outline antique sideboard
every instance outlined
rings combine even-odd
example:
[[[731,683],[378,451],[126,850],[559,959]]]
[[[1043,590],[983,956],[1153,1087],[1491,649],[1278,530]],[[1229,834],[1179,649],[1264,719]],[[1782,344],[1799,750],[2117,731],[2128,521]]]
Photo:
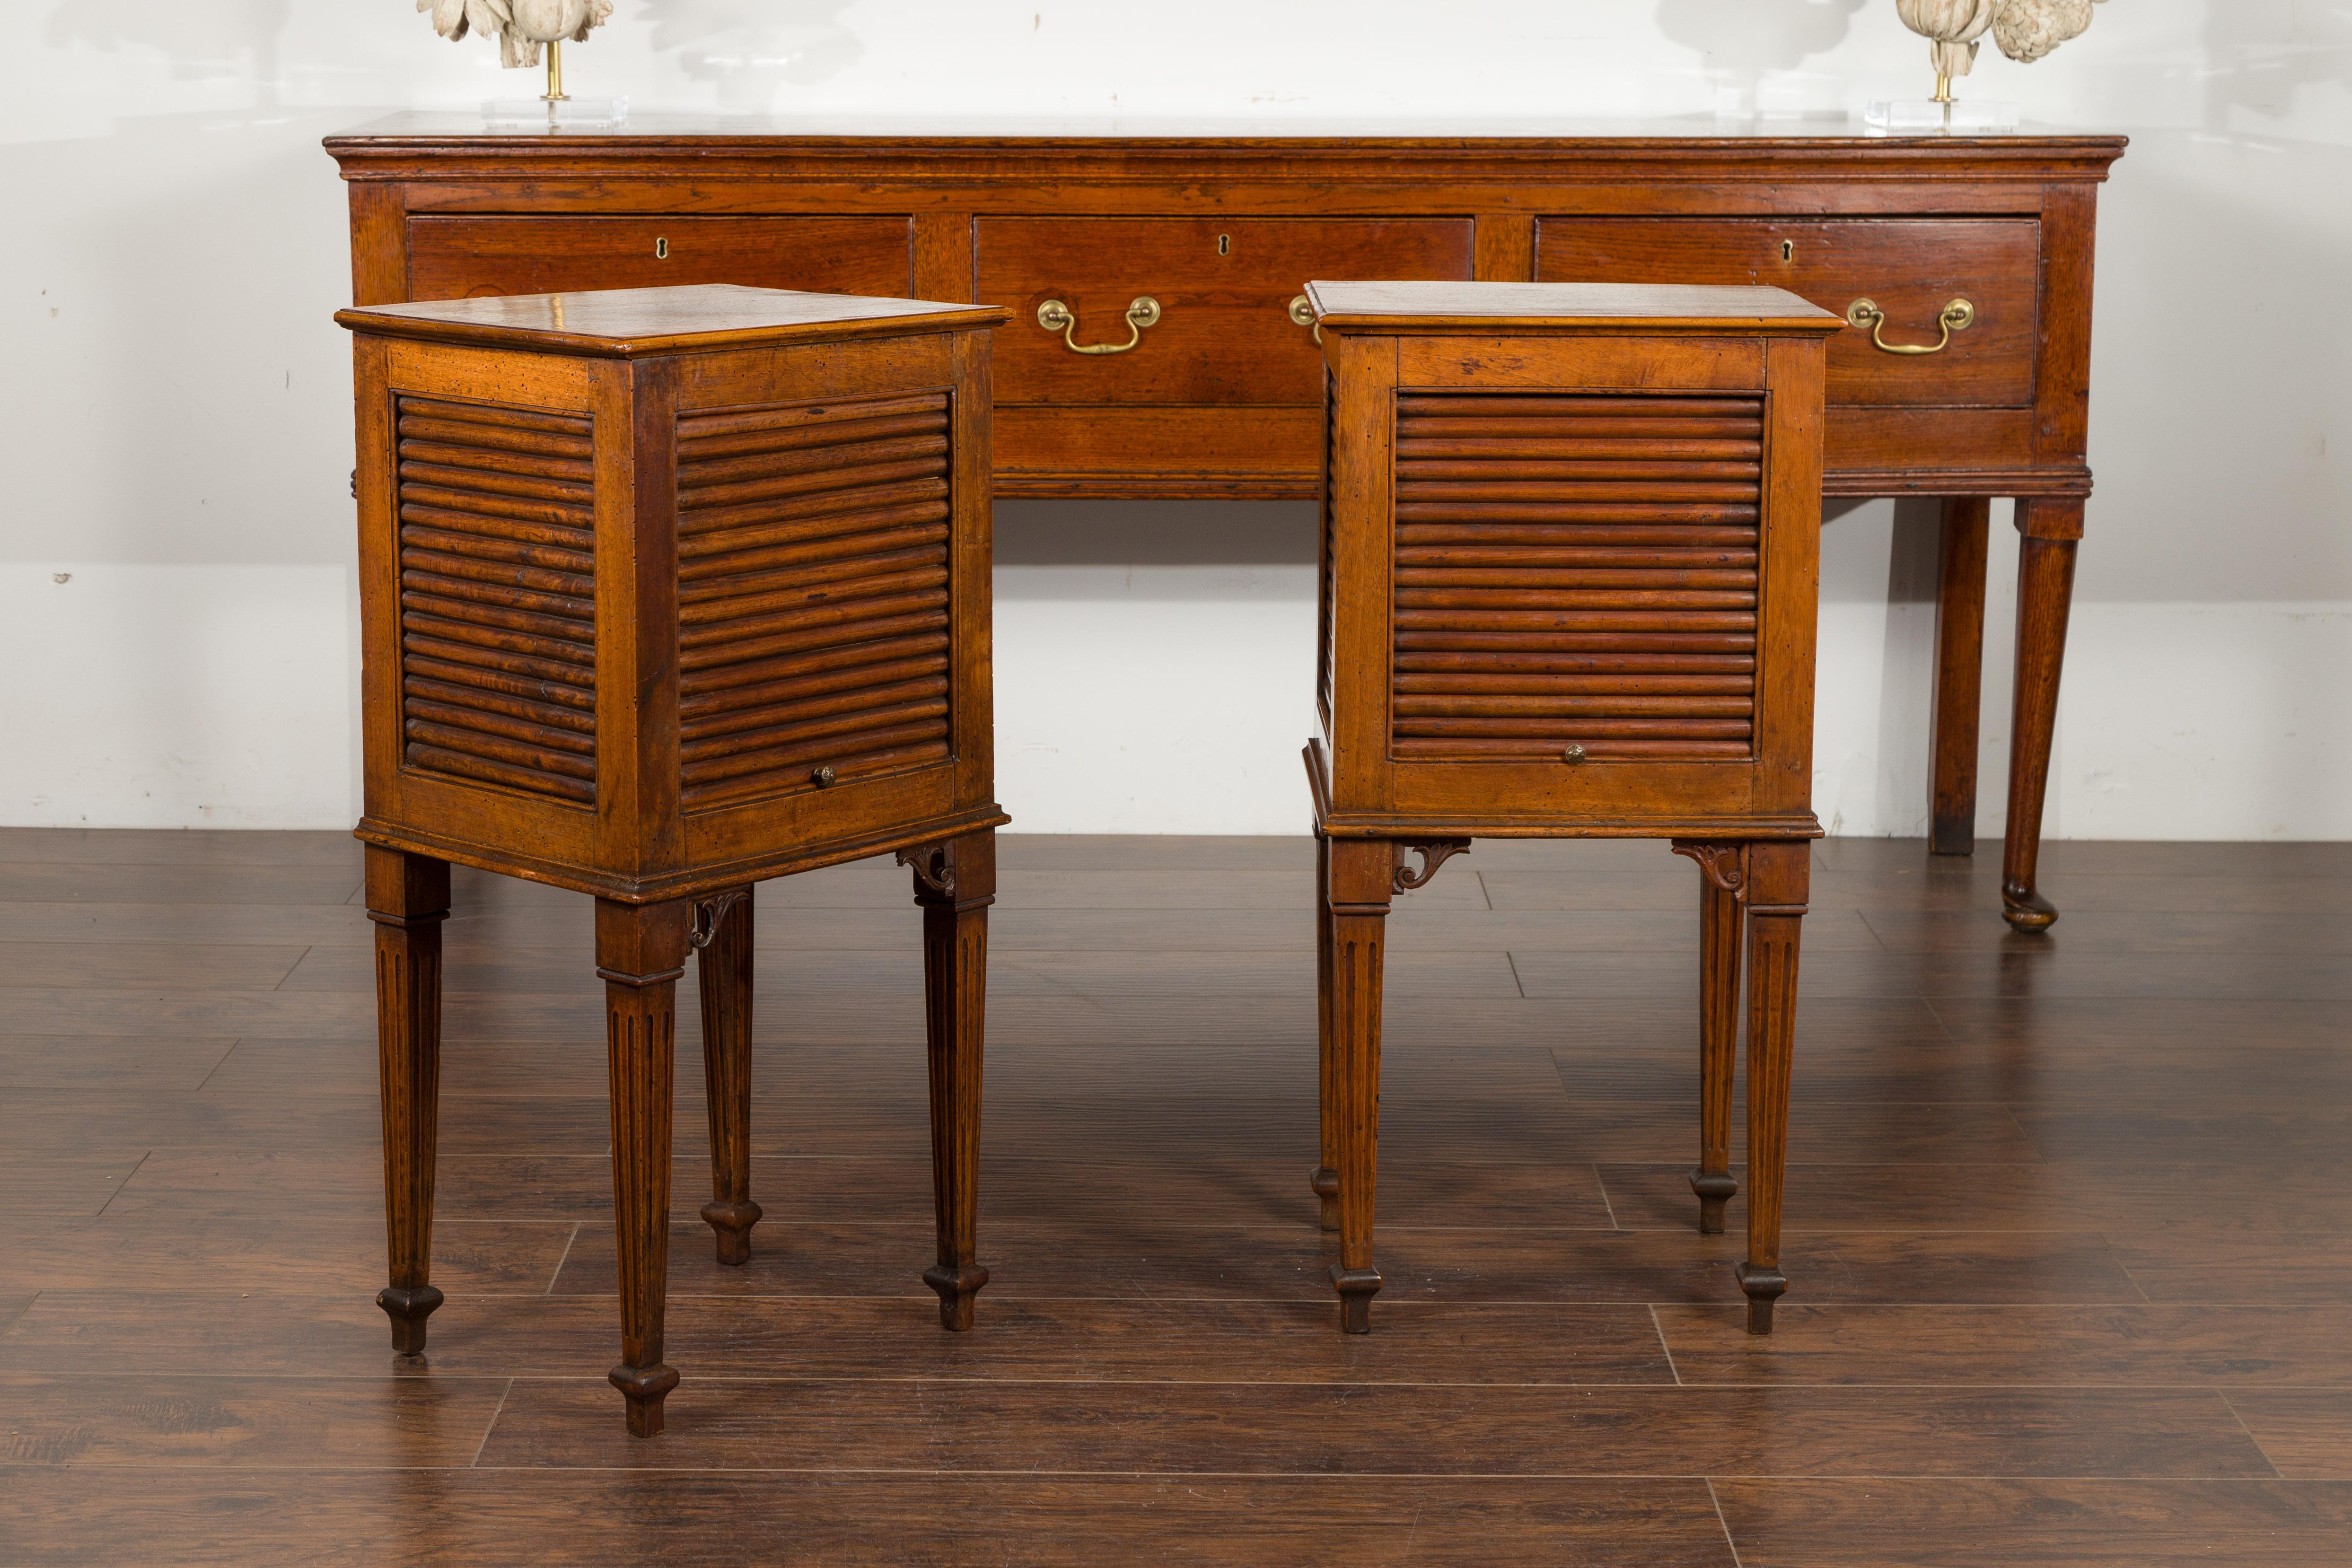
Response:
[[[1828,350],[1827,496],[1943,497],[1931,848],[1945,854],[1972,850],[1989,501],[2014,497],[2021,554],[2003,913],[2020,930],[2046,928],[2057,912],[2035,889],[2037,851],[2074,558],[2091,480],[2085,448],[2095,197],[2123,139],[2076,135],[1875,137],[1852,128],[1553,124],[1294,135],[1197,128],[1104,134],[813,130],[742,120],[640,120],[614,131],[487,131],[470,116],[399,115],[326,142],[349,184],[354,303],[711,282],[986,303],[1016,311],[996,343],[995,492],[1019,497],[1313,497],[1320,471],[1323,370],[1300,292],[1310,278],[1750,283],[1783,287],[1849,320]]]

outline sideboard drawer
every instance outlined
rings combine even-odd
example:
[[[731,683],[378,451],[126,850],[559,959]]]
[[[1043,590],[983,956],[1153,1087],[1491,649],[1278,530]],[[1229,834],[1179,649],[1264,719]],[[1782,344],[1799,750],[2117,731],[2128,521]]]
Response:
[[[1147,219],[982,217],[977,224],[977,298],[1015,309],[1016,320],[997,333],[993,348],[997,402],[1320,405],[1324,367],[1309,329],[1290,319],[1288,305],[1310,278],[1466,279],[1472,276],[1474,223],[1470,218]],[[1060,300],[1076,318],[1066,333],[1039,325],[1038,309],[1047,300]],[[1160,318],[1149,328],[1130,328],[1130,303],[1145,296],[1157,301]],[[1121,344],[1133,337],[1134,348],[1118,353],[1081,354],[1071,348]]]
[[[1879,333],[1889,346],[1926,348],[1938,341],[1941,316],[1952,300],[1968,300],[1975,320],[1933,354],[1895,354],[1874,344],[1869,331],[1850,328],[1829,341],[1826,392],[1831,404],[2023,407],[2033,403],[2040,225],[2032,218],[1720,219],[1580,217],[1543,218],[1538,226],[1537,276],[1542,281],[1759,284],[1783,287],[1843,316],[1857,299],[1871,299],[1885,315]]]
[[[423,216],[408,219],[409,298],[415,300],[716,283],[845,294],[904,297],[911,293],[911,221],[904,216],[605,217]]]

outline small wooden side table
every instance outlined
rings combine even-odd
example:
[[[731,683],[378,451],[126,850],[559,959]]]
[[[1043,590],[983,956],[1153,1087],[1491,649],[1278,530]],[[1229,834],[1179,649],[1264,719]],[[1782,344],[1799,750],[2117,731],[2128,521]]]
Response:
[[[1421,886],[1475,837],[1664,837],[1701,868],[1701,1231],[1723,1229],[1744,917],[1748,973],[1748,1260],[1738,1269],[1752,1333],[1766,1333],[1786,1281],[1777,1257],[1799,942],[1816,821],[1810,802],[1825,342],[1842,321],[1779,288],[1549,284],[1313,283],[1308,290],[1326,358],[1328,421],[1318,699],[1323,732],[1306,753],[1318,835],[1321,1156],[1312,1182],[1342,1250],[1331,1271],[1347,1332],[1364,1333],[1380,1280],[1372,1251],[1384,921],[1393,894]]]
[[[990,330],[1006,313],[959,305],[712,286],[393,305],[338,313],[354,335],[364,671],[366,899],[375,926],[391,1284],[380,1296],[399,1353],[419,1354],[442,1292],[429,1283],[440,1005],[440,938],[453,862],[593,894],[596,971],[605,981],[623,1354],[613,1373],[635,1435],[654,1436],[678,1374],[664,1361],[676,982],[698,948],[715,1195],[704,1209],[722,1262],[743,1263],[761,1209],[748,1190],[753,883],[895,849],[923,907],[938,1244],[930,1283],[949,1329],[967,1328],[987,1271],[974,1260],[974,1212],[987,922],[994,884],[990,634]]]

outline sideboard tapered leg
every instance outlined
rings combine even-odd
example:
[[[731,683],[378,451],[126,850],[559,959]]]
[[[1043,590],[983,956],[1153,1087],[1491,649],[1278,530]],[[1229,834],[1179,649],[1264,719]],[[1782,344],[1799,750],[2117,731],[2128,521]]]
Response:
[[[1318,1223],[1324,1231],[1339,1230],[1338,1122],[1334,1099],[1335,1082],[1332,986],[1332,952],[1333,926],[1329,891],[1330,843],[1318,826],[1317,831],[1316,915],[1318,1033],[1318,1161],[1309,1178],[1311,1188],[1318,1197]]]
[[[749,1193],[749,1125],[751,1067],[751,1016],[753,977],[753,889],[748,886],[697,902],[694,939],[699,946],[698,986],[714,1197],[700,1211],[716,1234],[718,1261],[725,1265],[744,1265],[751,1256],[750,1233],[764,1213]]]
[[[663,1360],[671,1169],[676,985],[683,974],[693,907],[688,899],[636,906],[599,898],[595,910],[598,973],[605,979],[616,1241],[623,1341],[623,1361],[607,1375],[627,1399],[627,1427],[632,1435],[650,1438],[663,1429],[663,1400],[679,1377]]]
[[[1699,866],[1701,898],[1700,1027],[1700,1159],[1690,1177],[1690,1187],[1700,1201],[1699,1231],[1709,1236],[1724,1232],[1727,1202],[1738,1189],[1730,1171],[1729,1130],[1735,1076],[1742,961],[1742,888],[1747,868],[1744,845],[1676,841],[1673,849],[1694,859]]]
[[[2059,687],[2083,513],[2083,501],[2074,497],[2042,497],[2017,503],[2017,525],[2021,533],[2013,719],[2002,891],[2004,918],[2019,932],[2038,932],[2051,927],[2060,912],[2037,888],[2038,856]]]
[[[374,925],[381,1095],[390,1283],[376,1298],[390,1320],[394,1348],[403,1355],[421,1354],[426,1346],[426,1321],[445,1298],[429,1281],[431,1228],[435,1191],[441,988],[442,927],[450,904],[448,863],[437,859],[368,845],[364,855],[367,911]]]
[[[1331,1031],[1334,1042],[1333,1085],[1341,1258],[1328,1271],[1340,1300],[1343,1333],[1368,1333],[1370,1302],[1383,1282],[1373,1260],[1384,927],[1393,896],[1394,851],[1386,840],[1331,840],[1327,885],[1331,914]]]
[[[1748,848],[1748,1259],[1735,1272],[1748,1300],[1748,1330],[1758,1336],[1771,1333],[1774,1302],[1788,1288],[1779,1260],[1801,921],[1807,904],[1811,845],[1801,842],[1752,843]]]
[[[922,909],[935,1201],[936,1261],[922,1276],[940,1298],[940,1322],[950,1331],[968,1331],[974,1322],[974,1296],[989,1281],[989,1270],[976,1261],[977,1164],[982,1081],[988,906],[993,902],[996,879],[994,833],[990,830],[899,854],[912,869],[916,900]]]
[[[1937,619],[1937,664],[1929,724],[1933,737],[1930,854],[1969,855],[1974,846],[1990,501],[1984,497],[1954,497],[1944,501]]]

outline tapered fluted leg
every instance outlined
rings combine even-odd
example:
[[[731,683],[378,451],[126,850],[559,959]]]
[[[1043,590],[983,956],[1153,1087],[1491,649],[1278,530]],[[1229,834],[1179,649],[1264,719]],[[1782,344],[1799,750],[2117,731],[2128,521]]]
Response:
[[[1339,1230],[1338,1124],[1334,1098],[1335,1082],[1331,948],[1333,930],[1329,890],[1330,845],[1319,828],[1317,832],[1316,941],[1318,976],[1318,1163],[1309,1177],[1312,1190],[1318,1196],[1319,1225],[1326,1231]]]
[[[1808,897],[1810,845],[1803,842],[1753,843],[1748,847],[1748,1259],[1736,1271],[1748,1301],[1748,1332],[1760,1335],[1771,1333],[1773,1304],[1788,1287],[1779,1259],[1801,920]]]
[[[749,1194],[749,1121],[751,1085],[753,920],[752,890],[747,887],[698,902],[695,940],[699,944],[698,985],[714,1198],[701,1208],[701,1216],[716,1231],[718,1261],[740,1266],[751,1258],[750,1232],[764,1213]]]
[[[2013,725],[2002,891],[2005,917],[2017,931],[2041,931],[2054,924],[2059,911],[2035,889],[2039,845],[2077,548],[2082,529],[2083,505],[2079,498],[2042,498],[2019,502],[2016,518],[2021,534]]]
[[[1944,505],[1937,622],[1937,657],[1931,715],[1933,742],[1930,853],[1944,855],[1971,855],[1974,843],[1990,499],[1973,497],[1948,498]]]
[[[1700,1036],[1700,1158],[1689,1179],[1692,1189],[1700,1201],[1699,1231],[1711,1235],[1724,1232],[1726,1203],[1738,1190],[1729,1166],[1729,1130],[1736,1064],[1742,957],[1742,892],[1746,857],[1742,844],[1676,841],[1673,849],[1699,863],[1701,893]]]
[[[942,1327],[956,1332],[972,1327],[975,1294],[989,1281],[989,1270],[976,1261],[977,1160],[982,1099],[988,907],[994,900],[995,869],[993,831],[982,831],[899,855],[912,868],[916,900],[923,910],[925,969],[937,1247],[935,1262],[922,1276],[940,1296]]]
[[[369,845],[364,852],[367,911],[374,925],[380,1073],[390,1284],[376,1300],[390,1320],[394,1348],[402,1354],[419,1354],[425,1349],[427,1319],[444,1297],[428,1281],[436,1167],[442,930],[449,907],[449,866],[440,860]]]
[[[607,1375],[627,1400],[627,1428],[635,1437],[651,1437],[663,1428],[663,1401],[679,1377],[663,1360],[671,1166],[676,987],[684,971],[692,906],[684,900],[636,906],[599,899],[596,905],[597,971],[605,979],[616,1238],[623,1348],[622,1361]]]
[[[1332,1101],[1337,1130],[1336,1162],[1341,1256],[1329,1273],[1340,1301],[1343,1332],[1368,1333],[1370,1301],[1382,1282],[1373,1259],[1384,923],[1392,900],[1393,850],[1387,841],[1336,840],[1329,841],[1327,884],[1330,909],[1330,1031],[1334,1042]]]

